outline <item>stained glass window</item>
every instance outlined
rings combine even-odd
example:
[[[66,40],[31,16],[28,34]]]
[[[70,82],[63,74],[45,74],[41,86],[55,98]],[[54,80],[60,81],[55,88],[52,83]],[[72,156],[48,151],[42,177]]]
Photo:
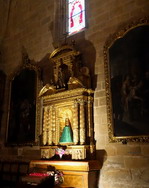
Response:
[[[84,29],[85,27],[85,0],[67,0],[68,4],[68,35],[71,35],[76,33]]]

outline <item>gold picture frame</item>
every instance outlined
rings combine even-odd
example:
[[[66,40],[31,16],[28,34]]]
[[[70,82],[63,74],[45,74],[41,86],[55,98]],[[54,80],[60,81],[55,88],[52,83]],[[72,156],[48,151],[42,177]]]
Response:
[[[120,142],[124,143],[131,142],[149,142],[149,124],[149,105],[147,105],[149,101],[149,56],[147,50],[149,47],[149,18],[145,17],[131,22],[126,25],[122,26],[118,31],[109,37],[104,46],[104,60],[106,92],[107,108],[108,122],[109,142]]]
[[[6,141],[6,145],[9,146],[16,146],[35,145],[39,145],[40,140],[41,120],[41,102],[38,96],[39,91],[41,88],[41,82],[40,75],[41,77],[40,69],[30,61],[27,54],[23,54],[23,64],[17,67],[16,71],[10,75],[9,80],[9,97],[8,120],[7,130]]]

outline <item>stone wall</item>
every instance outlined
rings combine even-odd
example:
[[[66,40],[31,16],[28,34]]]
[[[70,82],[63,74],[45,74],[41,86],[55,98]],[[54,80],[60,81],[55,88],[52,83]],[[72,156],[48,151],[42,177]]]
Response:
[[[90,68],[91,72],[93,87],[95,90],[94,117],[95,134],[97,153],[97,157],[103,164],[100,174],[99,181],[99,188],[145,188],[149,187],[149,145],[144,143],[128,143],[126,146],[121,143],[109,143],[108,136],[106,99],[105,90],[104,59],[103,52],[103,48],[109,36],[117,31],[122,26],[134,20],[145,16],[149,16],[149,0],[99,0],[87,1],[87,21],[88,25],[86,31],[70,37],[67,41],[75,40],[76,48],[83,53],[83,63]],[[0,65],[0,68],[9,76],[22,61],[22,47],[26,50],[31,60],[44,68],[48,63],[48,56],[54,49],[53,45],[56,41],[57,37],[61,37],[59,31],[61,23],[59,19],[58,3],[54,1],[44,0],[29,1],[31,0],[12,0],[6,1],[0,0],[1,10],[6,10],[2,12],[0,10],[0,22],[6,29],[1,29],[0,47],[2,54]],[[34,159],[40,159],[39,147],[25,147],[20,150],[17,148],[4,147],[7,121],[8,107],[8,97],[9,87],[6,87],[3,121],[2,121],[0,146],[1,148],[0,157],[4,159],[23,159],[27,160]],[[45,82],[48,81],[48,70],[43,70],[46,75]],[[6,16],[8,17],[7,21],[5,20]]]

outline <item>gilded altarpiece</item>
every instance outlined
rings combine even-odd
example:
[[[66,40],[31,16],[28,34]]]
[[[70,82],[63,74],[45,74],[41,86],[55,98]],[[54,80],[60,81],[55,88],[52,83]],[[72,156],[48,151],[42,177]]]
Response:
[[[68,159],[80,160],[89,159],[93,159],[95,155],[94,127],[93,126],[93,103],[94,91],[90,87],[90,80],[89,71],[87,67],[83,67],[80,58],[80,53],[74,49],[70,46],[64,46],[57,49],[50,55],[50,60],[53,64],[54,70],[54,74],[53,79],[50,84],[46,84],[41,90],[39,94],[41,98],[43,105],[43,118],[42,135],[41,158],[44,159],[54,159],[57,150],[60,149],[65,152],[62,154]],[[71,132],[71,137],[72,137],[70,142],[61,141],[61,139],[68,139],[69,135],[65,128]],[[66,125],[66,120],[69,120],[69,125]],[[65,132],[65,138],[62,138]]]

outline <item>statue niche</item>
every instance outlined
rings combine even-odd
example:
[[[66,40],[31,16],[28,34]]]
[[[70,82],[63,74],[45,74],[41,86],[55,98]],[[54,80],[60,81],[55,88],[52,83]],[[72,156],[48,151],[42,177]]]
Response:
[[[41,90],[39,94],[40,97],[49,94],[51,94],[66,90],[68,90],[76,88],[90,88],[90,78],[89,69],[86,67],[82,66],[81,57],[81,53],[73,49],[73,47],[69,46],[65,45],[67,46],[63,46],[60,48],[58,48],[55,50],[53,52],[50,56],[50,61],[53,65],[53,73],[54,71],[53,80],[52,79],[51,83],[47,83]]]
[[[43,105],[43,116],[42,139],[41,154],[41,158],[50,159],[56,158],[57,150],[60,149],[64,151],[63,159],[69,157],[69,159],[81,160],[93,158],[95,150],[95,145],[93,127],[93,96],[94,92],[90,88],[90,78],[89,71],[87,67],[83,67],[80,57],[80,52],[76,51],[70,46],[62,46],[61,48],[57,48],[51,55],[50,60],[53,64],[54,73],[53,77],[52,84],[47,83],[41,90],[39,94],[41,98]]]
[[[56,82],[56,87],[57,89],[62,88],[67,88],[67,84],[71,75],[68,67],[66,64],[64,64],[62,59],[60,59],[60,63],[61,62],[59,67],[58,68],[58,77],[56,74],[55,78]]]

